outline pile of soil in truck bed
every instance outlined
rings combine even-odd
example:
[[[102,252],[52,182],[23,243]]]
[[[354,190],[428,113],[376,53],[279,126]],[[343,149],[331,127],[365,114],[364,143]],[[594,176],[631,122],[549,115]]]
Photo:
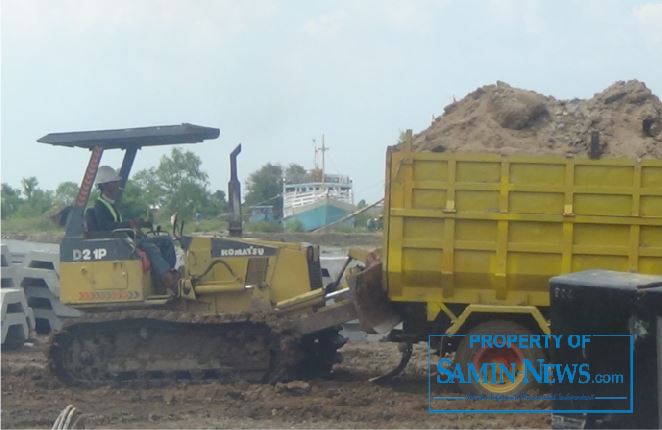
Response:
[[[460,100],[445,107],[443,115],[435,119],[431,126],[414,136],[414,148],[419,151],[438,151],[493,152],[506,155],[513,153],[574,155],[581,156],[588,155],[592,132],[599,132],[599,152],[601,156],[624,157],[632,159],[653,158],[662,158],[662,102],[643,82],[632,80],[617,82],[589,99],[558,100],[551,96],[545,96],[532,91],[516,88],[502,82],[481,87]]]

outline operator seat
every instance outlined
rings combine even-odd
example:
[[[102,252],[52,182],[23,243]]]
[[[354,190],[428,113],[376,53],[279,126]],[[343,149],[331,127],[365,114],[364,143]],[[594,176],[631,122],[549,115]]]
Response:
[[[93,207],[91,207],[86,209],[85,214],[85,231],[86,233],[99,231],[98,230],[98,225],[95,212]]]

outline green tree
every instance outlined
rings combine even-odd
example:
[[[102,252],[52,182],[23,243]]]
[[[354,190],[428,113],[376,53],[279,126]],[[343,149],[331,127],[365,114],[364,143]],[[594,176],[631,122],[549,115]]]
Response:
[[[131,218],[145,218],[150,208],[149,202],[144,199],[144,191],[134,182],[128,180],[123,191],[121,203],[121,211],[124,217],[128,219]]]
[[[217,190],[211,194],[209,200],[209,204],[207,210],[209,216],[218,216],[228,212],[228,202],[226,198],[226,193],[222,190]]]
[[[123,205],[128,198],[128,206],[135,198],[147,207],[153,207],[160,208],[163,203],[165,190],[158,179],[155,174],[156,169],[152,167],[148,169],[144,169],[137,172],[127,181],[127,186],[125,186],[125,195],[123,198]]]
[[[274,213],[277,218],[282,217],[282,203],[283,175],[283,170],[280,165],[268,163],[256,171],[250,174],[246,184],[245,205],[249,206],[261,204],[268,205],[274,205]]]
[[[34,177],[22,178],[23,195],[25,195],[25,199],[19,207],[17,213],[19,215],[23,217],[29,217],[43,214],[51,208],[53,204],[53,191],[45,191],[38,188],[38,180]]]
[[[77,184],[73,182],[69,181],[59,184],[55,191],[53,199],[54,204],[60,207],[64,207],[73,204],[77,196],[79,188]]]
[[[21,206],[18,212],[21,216],[32,216],[44,214],[53,206],[53,191],[46,191],[39,189],[35,189],[32,193],[32,197],[25,200],[24,204]]]
[[[302,183],[307,181],[308,175],[304,167],[297,164],[291,164],[284,170],[284,177],[285,183],[290,184]]]
[[[169,156],[163,156],[158,166],[138,172],[132,180],[140,191],[140,201],[146,205],[158,208],[163,213],[167,215],[176,212],[185,219],[192,219],[196,213],[201,213],[204,217],[216,216],[222,211],[224,201],[219,201],[219,197],[224,197],[224,193],[214,195],[208,189],[208,175],[202,170],[200,158],[192,152],[183,150],[179,148],[173,148]],[[138,198],[136,194],[136,200],[128,199],[136,202]]]
[[[370,217],[367,212],[362,212],[364,213],[359,214],[354,217],[354,226],[360,228],[365,228]],[[361,199],[358,203],[355,210],[359,210],[365,208],[367,205],[367,201],[366,203],[365,199]]]
[[[38,186],[38,182],[37,178],[33,176],[34,177],[29,177],[21,179],[21,184],[23,189],[23,193],[27,200],[31,199],[36,191]]]
[[[19,207],[23,202],[20,194],[20,190],[12,187],[6,183],[1,183],[1,215],[2,219],[7,219],[18,211]]]

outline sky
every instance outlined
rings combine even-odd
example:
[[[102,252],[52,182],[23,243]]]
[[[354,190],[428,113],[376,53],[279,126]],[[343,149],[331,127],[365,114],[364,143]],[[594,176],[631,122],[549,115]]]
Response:
[[[17,188],[22,177],[36,176],[42,189],[53,189],[62,181],[80,182],[89,156],[88,151],[40,144],[35,140],[51,132],[107,129],[187,123],[220,128],[219,139],[185,147],[201,157],[212,189],[227,189],[229,152],[240,142],[244,145],[238,166],[241,180],[266,163],[314,165],[314,143],[325,136],[328,172],[348,174],[354,181],[355,200],[375,201],[383,196],[385,151],[404,130],[422,131],[455,98],[459,99],[480,86],[500,81],[560,98],[588,98],[618,80],[640,79],[657,94],[662,96],[662,1],[572,0],[356,0],[350,1],[254,0],[1,0],[0,116],[1,180]],[[132,171],[154,166],[171,148],[161,147],[141,150]],[[120,167],[121,151],[107,151],[102,163]]]

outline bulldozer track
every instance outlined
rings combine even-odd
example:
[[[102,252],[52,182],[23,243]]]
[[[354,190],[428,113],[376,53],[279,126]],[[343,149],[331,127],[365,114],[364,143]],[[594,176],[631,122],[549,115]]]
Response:
[[[228,382],[243,380],[250,382],[272,382],[289,377],[302,356],[296,335],[289,333],[282,320],[277,328],[275,322],[255,315],[242,315],[204,316],[178,311],[153,310],[149,311],[122,311],[89,314],[82,318],[68,323],[63,329],[52,337],[49,352],[49,368],[62,380],[72,385],[95,386],[110,383],[136,383],[147,384],[151,382],[218,380]]]
[[[291,321],[284,317],[272,314],[244,314],[202,315],[172,310],[125,310],[112,312],[92,313],[66,323],[62,330],[52,336],[49,351],[49,368],[65,383],[80,386],[96,386],[108,384],[139,385],[159,385],[177,381],[194,382],[212,380],[224,382],[244,381],[254,383],[272,383],[300,377],[320,376],[328,373],[341,358],[336,350],[345,343],[334,328],[314,335],[300,336],[291,330]]]

